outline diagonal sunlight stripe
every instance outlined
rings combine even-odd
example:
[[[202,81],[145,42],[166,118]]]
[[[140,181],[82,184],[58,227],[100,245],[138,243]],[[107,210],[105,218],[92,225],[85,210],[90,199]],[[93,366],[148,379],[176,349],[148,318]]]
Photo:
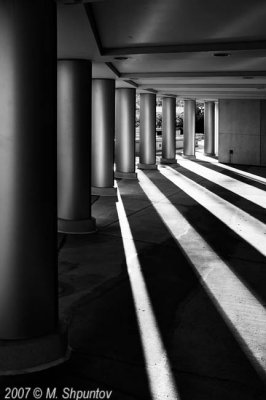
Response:
[[[118,201],[116,204],[119,220],[126,260],[129,278],[133,296],[139,327],[142,345],[146,364],[146,368],[148,377],[153,400],[162,400],[166,399],[173,400],[179,400],[180,398],[177,392],[166,352],[160,334],[149,297],[139,261],[137,252],[120,193],[117,187]]]
[[[206,161],[218,166],[233,172],[239,175],[253,180],[263,184],[266,184],[266,178],[244,171],[241,170],[230,166],[226,164],[220,163],[219,164],[218,160],[212,158],[204,155],[199,152],[196,153],[196,158],[203,161]],[[178,160],[183,158],[179,156],[177,156]]]
[[[201,279],[201,282],[207,291],[243,349],[257,370],[265,380],[266,374],[266,310],[249,290],[245,286],[230,269],[227,265],[212,249],[208,244],[196,231],[166,197],[164,202],[152,202],[155,209],[171,233],[198,274]],[[142,171],[138,170],[139,183],[143,190],[149,198],[154,196],[163,194],[150,180]]]
[[[242,238],[246,241],[263,255],[266,256],[266,225],[242,210],[203,187],[174,170],[170,167],[160,167],[160,173],[176,185],[198,203],[214,215]]]
[[[186,159],[179,160],[177,161],[181,166],[190,171],[210,181],[212,181],[216,184],[256,204],[261,207],[266,208],[266,191],[257,188],[251,185],[242,182],[218,172],[214,171],[199,164]]]

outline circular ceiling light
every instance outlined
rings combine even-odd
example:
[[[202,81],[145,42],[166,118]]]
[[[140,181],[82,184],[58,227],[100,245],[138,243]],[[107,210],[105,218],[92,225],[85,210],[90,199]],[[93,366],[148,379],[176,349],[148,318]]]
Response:
[[[115,60],[122,60],[120,61],[124,60],[127,60],[128,58],[129,57],[119,56],[118,57],[114,57]]]
[[[57,2],[67,5],[79,4],[83,2],[83,0],[60,0]]]
[[[214,53],[213,56],[218,57],[228,57],[232,55],[229,53],[224,52],[220,52],[218,53]]]

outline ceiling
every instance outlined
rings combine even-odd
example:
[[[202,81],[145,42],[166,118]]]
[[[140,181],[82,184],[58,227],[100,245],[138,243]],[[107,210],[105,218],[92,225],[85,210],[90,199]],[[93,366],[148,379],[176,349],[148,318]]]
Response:
[[[116,78],[116,87],[136,87],[139,92],[154,91],[161,95],[174,95],[178,98],[194,98],[204,100],[224,98],[266,98],[266,0],[203,0],[94,0],[88,1],[58,0],[58,58],[85,58],[93,61],[93,78]]]

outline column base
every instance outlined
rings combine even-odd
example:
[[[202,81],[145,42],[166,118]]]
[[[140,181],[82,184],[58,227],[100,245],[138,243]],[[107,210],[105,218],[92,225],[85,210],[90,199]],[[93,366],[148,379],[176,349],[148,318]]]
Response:
[[[193,159],[191,160],[196,159],[196,156],[194,155],[186,155],[182,154],[182,157],[185,159]]]
[[[208,153],[204,152],[204,155],[207,156],[214,157],[215,155],[215,153]]]
[[[91,193],[92,195],[103,196],[116,197],[117,195],[117,188],[113,187],[91,187]]]
[[[86,234],[95,233],[97,229],[96,228],[96,222],[95,218],[91,217],[92,218],[81,220],[69,220],[58,218],[58,232],[70,234]]]
[[[157,164],[147,164],[139,163],[137,167],[142,170],[157,170],[158,168]]]
[[[138,179],[137,174],[138,173],[128,172],[124,172],[116,171],[114,175],[116,177],[114,178],[123,179],[127,179],[136,180]]]
[[[66,327],[60,326],[56,332],[41,337],[24,340],[0,340],[0,376],[9,375],[14,375],[30,373],[47,369],[58,365],[69,359],[71,351],[68,346],[68,336]]]
[[[161,158],[160,161],[161,164],[166,164],[164,165],[173,164],[177,164],[177,160],[175,158],[169,159],[165,158]]]

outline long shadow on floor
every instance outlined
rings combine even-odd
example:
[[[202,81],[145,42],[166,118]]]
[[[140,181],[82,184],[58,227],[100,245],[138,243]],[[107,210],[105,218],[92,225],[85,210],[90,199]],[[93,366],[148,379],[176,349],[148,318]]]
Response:
[[[253,368],[250,364],[231,332],[203,288],[197,285],[197,280],[191,268],[181,253],[175,250],[167,241],[164,246],[152,245],[139,255],[143,273],[159,327],[174,373],[181,399],[234,399],[238,398],[245,399],[253,399],[255,395],[263,394],[265,389]]]
[[[262,222],[266,224],[266,214],[265,210],[266,206],[266,202],[264,208],[247,199],[243,196],[238,195],[228,189],[222,187],[214,182],[207,179],[198,175],[193,172],[186,169],[180,166],[171,167],[171,168],[194,182],[195,182],[213,193],[223,199],[247,213]],[[265,185],[264,190],[266,189]]]
[[[266,178],[266,167],[264,166],[258,166],[235,164],[230,164],[232,167],[241,171],[249,172],[256,175]]]
[[[229,266],[250,289],[255,296],[259,298],[262,303],[266,304],[265,284],[266,280],[265,257],[228,227],[212,214],[181,190],[177,196],[165,196],[178,210],[196,230],[209,244],[221,258],[225,260]],[[160,183],[154,174],[148,174],[151,180],[160,190]],[[175,185],[164,177],[168,181],[169,185]]]
[[[246,177],[240,173],[243,171],[263,177],[266,177],[266,168],[260,168],[261,172],[259,171],[255,171],[258,173],[254,173],[252,167],[250,171],[249,168],[241,168],[241,166],[237,165],[230,164],[230,168],[231,166],[237,170],[235,172],[227,169],[222,166],[222,164],[216,165],[215,163],[211,163],[206,161],[204,161],[197,159],[196,162],[203,166],[207,168],[223,174],[224,175],[236,179],[241,182],[248,184],[262,190],[266,190],[266,185],[255,180],[255,177],[254,179]],[[239,171],[239,173],[236,172]]]
[[[144,228],[140,213],[128,219],[138,252],[142,270],[167,351],[175,370],[178,387],[181,391],[181,398],[188,399],[221,399],[235,399],[237,395],[247,399],[259,398],[260,393],[265,393],[260,380],[228,328],[205,292],[198,284],[197,279],[169,233],[166,239],[166,228],[154,209],[145,209],[145,221],[151,223]],[[146,241],[156,241],[143,248],[143,232],[146,228]],[[157,235],[154,239],[154,231],[160,231],[163,239],[159,243]],[[115,223],[108,231],[113,233],[117,228]],[[150,174],[157,177],[155,182],[158,186],[158,171]],[[166,181],[163,183],[164,189],[167,179],[159,177]],[[245,383],[249,382],[250,386]]]
[[[266,391],[263,385],[227,326],[203,289],[197,285],[197,279],[179,249],[175,248],[176,244],[169,234],[169,239],[160,244],[152,244],[146,249],[139,249],[139,258],[146,283],[163,339],[171,362],[174,367],[177,383],[182,399],[234,399],[241,394],[241,398],[253,399]],[[133,219],[129,218],[132,233],[138,249],[139,225]],[[158,215],[153,215],[153,225],[158,224],[164,232],[165,227]],[[158,177],[158,172],[149,173],[149,179],[153,175]],[[158,179],[154,179],[154,183],[158,186]],[[149,235],[147,226],[147,236]],[[249,388],[247,382],[251,385]]]

